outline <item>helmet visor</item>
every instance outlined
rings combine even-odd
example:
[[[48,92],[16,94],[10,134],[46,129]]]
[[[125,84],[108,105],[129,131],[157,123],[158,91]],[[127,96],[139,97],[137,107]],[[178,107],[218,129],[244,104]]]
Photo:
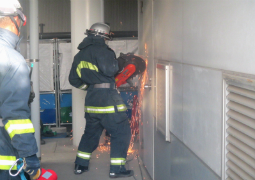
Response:
[[[95,29],[87,29],[85,33],[87,35],[92,34],[96,36],[99,36],[106,39],[111,41],[112,40],[111,33],[110,34],[106,33],[102,33],[94,30]]]
[[[27,19],[25,15],[24,16],[23,12],[18,9],[17,8],[17,13],[19,17],[23,23],[22,25],[25,26],[27,21]]]

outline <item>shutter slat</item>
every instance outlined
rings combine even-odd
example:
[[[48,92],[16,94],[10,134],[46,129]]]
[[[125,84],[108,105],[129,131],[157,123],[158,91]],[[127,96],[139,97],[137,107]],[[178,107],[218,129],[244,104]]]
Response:
[[[226,172],[228,176],[231,176],[226,179],[235,180],[239,180],[242,178],[239,176],[234,172],[230,169],[229,168]]]
[[[254,109],[252,109],[246,106],[241,105],[237,103],[230,101],[227,105],[228,108],[238,112],[251,118],[255,119],[255,113]]]
[[[237,94],[239,94],[243,96],[245,96],[249,98],[255,99],[255,92],[253,91],[238,87],[230,85],[229,85],[227,89],[229,92],[233,92]]]
[[[244,83],[239,86],[228,84],[226,96],[226,105],[227,109],[226,116],[227,118],[224,123],[226,123],[225,149],[226,151],[225,157],[226,167],[226,179],[230,178],[236,180],[255,180],[255,91],[249,85],[249,87]]]
[[[239,113],[235,111],[231,110],[230,109],[227,113],[227,116],[232,118],[246,125],[246,126],[250,126],[248,127],[255,129],[255,120]]]
[[[255,169],[255,159],[254,159],[242,151],[237,148],[231,144],[228,144],[227,146],[227,150],[228,150],[232,153],[236,155],[237,157],[241,159],[250,166]]]
[[[240,168],[248,174],[255,179],[255,172],[253,168],[248,165],[243,161],[232,153],[230,152],[228,153],[227,154],[227,158],[230,160]]]
[[[240,141],[234,137],[232,136],[228,136],[227,139],[228,142],[232,144],[236,147],[244,152],[250,156],[255,159],[255,149],[254,149],[249,146],[245,144],[241,141]]]
[[[243,143],[244,143],[248,146],[249,146],[254,149],[255,149],[255,140],[244,134],[233,128],[229,127],[227,130],[227,134],[228,132],[233,137],[237,139]]]
[[[227,120],[227,124],[232,127],[245,134],[249,136],[254,139],[255,139],[255,130],[239,122],[234,120],[235,119],[230,118]]]
[[[236,165],[232,162],[231,161],[227,161],[226,166],[227,164],[227,168],[228,167],[243,179],[246,180],[254,180],[254,178],[252,177]]]
[[[244,97],[244,96],[233,93],[229,93],[227,97],[228,100],[233,101],[240,104],[244,105],[253,109],[255,109],[255,100],[247,97]]]

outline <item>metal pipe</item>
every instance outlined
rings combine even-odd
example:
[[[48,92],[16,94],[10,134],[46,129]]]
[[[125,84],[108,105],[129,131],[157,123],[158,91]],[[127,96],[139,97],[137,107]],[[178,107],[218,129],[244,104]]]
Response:
[[[60,69],[59,65],[60,67],[59,47],[59,42],[56,38],[56,50],[57,48],[56,52],[57,72],[57,84],[56,91],[58,103],[57,109],[58,117],[57,127],[60,127],[61,122],[60,109],[61,111],[60,104]]]
[[[41,23],[40,25],[39,23],[40,29],[40,33],[43,33],[43,26],[45,26],[45,24]]]
[[[54,38],[61,39],[71,39],[71,32],[55,32],[53,33],[39,33],[39,38],[42,39],[56,39]]]
[[[33,71],[31,79],[33,82],[33,87],[35,95],[35,96],[34,100],[31,105],[31,119],[33,123],[35,131],[35,137],[37,142],[38,150],[37,156],[40,158],[41,157],[40,142],[41,141],[40,136],[40,106],[39,79],[39,62],[32,62],[33,70]],[[39,39],[38,32],[39,28],[38,24],[38,0],[31,0],[30,3],[30,59],[39,59]]]
[[[112,31],[113,35],[112,36],[113,38],[128,37],[138,37],[138,31]]]
[[[56,39],[54,38],[61,39],[71,39],[71,32],[56,32],[52,33],[39,33],[39,39]],[[138,31],[112,31],[113,35],[111,36],[114,38],[129,37],[134,38],[134,37],[138,37]]]
[[[54,83],[55,91],[54,89],[55,93],[55,113],[56,123],[56,127],[60,127],[58,125],[58,117],[59,119],[58,112],[58,93],[57,88],[58,90],[57,79],[58,79],[57,72],[58,72],[57,68],[58,64],[57,59],[57,55],[56,51],[57,51],[56,43],[56,39],[54,39],[53,46],[54,56],[53,54],[54,70]]]

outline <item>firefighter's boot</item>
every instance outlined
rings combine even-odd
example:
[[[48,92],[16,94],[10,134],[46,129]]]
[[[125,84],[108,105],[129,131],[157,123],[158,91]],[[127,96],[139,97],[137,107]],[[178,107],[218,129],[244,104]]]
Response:
[[[82,174],[84,172],[88,171],[88,166],[83,166],[76,164],[75,163],[74,174]]]
[[[134,174],[133,170],[125,170],[127,171],[116,173],[110,173],[109,176],[111,178],[124,178],[129,177],[134,175]]]

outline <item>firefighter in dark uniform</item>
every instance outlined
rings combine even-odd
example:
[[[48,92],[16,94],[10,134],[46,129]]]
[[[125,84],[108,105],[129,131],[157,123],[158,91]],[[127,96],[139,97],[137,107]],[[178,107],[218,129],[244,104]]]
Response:
[[[21,180],[20,176],[13,177],[9,174],[9,170],[13,164],[15,164],[16,159],[22,158],[25,162],[26,167],[25,171],[30,174],[36,180],[40,175],[40,163],[36,155],[38,150],[34,134],[35,131],[32,123],[30,119],[30,110],[28,104],[30,93],[30,77],[29,79],[30,70],[23,56],[18,52],[20,29],[26,22],[26,18],[22,11],[22,8],[18,0],[0,0],[0,76],[0,153],[0,180]],[[18,170],[16,164],[13,168],[14,172]]]
[[[133,176],[133,171],[124,169],[131,136],[131,131],[127,116],[125,112],[127,109],[121,97],[116,88],[114,76],[119,70],[118,63],[114,51],[108,47],[108,45],[104,42],[111,39],[109,34],[111,29],[108,25],[101,23],[96,23],[91,26],[91,28],[85,32],[88,36],[82,41],[78,47],[80,51],[75,55],[69,77],[70,84],[79,89],[87,90],[87,93],[85,101],[85,115],[86,123],[85,132],[82,137],[79,145],[75,163],[74,174],[80,174],[88,170],[89,162],[92,152],[97,148],[103,129],[106,129],[110,135],[111,141],[111,151],[110,155],[111,161],[109,178],[126,177]]]

